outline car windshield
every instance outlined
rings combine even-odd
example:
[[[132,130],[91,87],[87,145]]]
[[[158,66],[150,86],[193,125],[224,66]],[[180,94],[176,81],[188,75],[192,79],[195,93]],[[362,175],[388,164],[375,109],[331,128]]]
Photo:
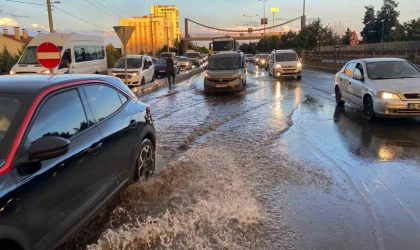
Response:
[[[211,58],[210,61],[208,69],[215,70],[226,70],[239,69],[240,67],[240,58],[238,57],[224,57],[226,58],[221,57],[219,58]]]
[[[296,53],[279,53],[275,55],[276,61],[276,62],[291,61],[298,61],[298,57]]]
[[[39,64],[36,55],[36,53],[38,46],[28,46],[25,50],[20,59],[18,64]],[[62,48],[61,45],[60,47],[59,45],[58,47],[61,52]]]
[[[127,68],[130,69],[136,69],[141,68],[142,64],[142,58],[127,58]],[[124,58],[122,56],[117,63],[115,68],[125,68],[124,62]]]
[[[21,100],[23,100],[23,97],[16,95],[0,94],[0,167],[2,163],[6,159],[12,144],[20,122],[18,120],[19,115],[18,114],[20,110],[22,105]]]
[[[171,58],[172,56],[172,54],[170,53],[162,53],[161,56],[161,58]]]
[[[260,58],[260,55],[256,55],[255,58]]]
[[[159,59],[157,63],[155,63],[159,65],[160,64],[166,64],[166,59]]]
[[[267,59],[268,57],[268,55],[261,55],[260,58],[263,59]]]
[[[187,58],[179,58],[179,61],[184,62],[189,61],[189,59]]]
[[[232,41],[216,41],[218,42],[213,42],[213,50],[216,51],[228,51],[233,49],[233,45]]]
[[[187,53],[187,57],[190,58],[199,58],[199,54],[197,53]]]
[[[367,74],[370,79],[389,79],[410,78],[420,78],[420,71],[410,63],[406,61],[388,61],[386,62],[375,62],[367,63]]]
[[[247,54],[246,57],[250,58],[255,57],[251,54]]]

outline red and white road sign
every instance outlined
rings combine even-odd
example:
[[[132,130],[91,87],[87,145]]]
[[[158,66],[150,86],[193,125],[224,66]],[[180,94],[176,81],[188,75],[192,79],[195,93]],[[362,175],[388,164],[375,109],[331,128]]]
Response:
[[[61,60],[61,53],[58,47],[54,44],[49,42],[45,42],[38,46],[36,53],[36,56],[39,63],[40,64],[44,67],[48,69],[53,69],[59,65]]]

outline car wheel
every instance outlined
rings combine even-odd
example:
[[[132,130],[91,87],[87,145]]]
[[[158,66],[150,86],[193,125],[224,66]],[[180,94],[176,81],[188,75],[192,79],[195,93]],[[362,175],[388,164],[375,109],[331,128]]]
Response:
[[[141,85],[145,85],[145,78],[143,77],[141,81]]]
[[[155,152],[153,144],[149,139],[143,139],[140,151],[137,162],[136,172],[134,178],[135,180],[139,180],[140,181],[145,180],[151,176],[152,176],[155,170]]]
[[[335,94],[336,104],[340,106],[342,106],[346,103],[340,99],[342,98],[342,97],[340,89],[337,86],[335,89]]]
[[[154,82],[155,80],[155,74],[153,74],[151,82]]]
[[[302,78],[301,74],[300,76],[297,76],[297,80],[301,80]]]
[[[365,115],[368,121],[372,121],[370,122],[376,121],[377,118],[375,112],[374,113],[373,101],[371,97],[369,96],[368,96],[364,98],[364,102],[363,109]]]

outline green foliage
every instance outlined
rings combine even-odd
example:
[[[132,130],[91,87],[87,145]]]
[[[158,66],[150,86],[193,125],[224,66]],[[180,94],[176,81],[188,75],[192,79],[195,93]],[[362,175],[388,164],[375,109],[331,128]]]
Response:
[[[111,44],[106,45],[106,49],[107,61],[108,68],[114,68],[115,66],[115,65],[121,57],[121,53],[110,43]]]
[[[350,45],[350,41],[352,33],[350,29],[351,28],[347,28],[347,29],[344,36],[341,39],[341,44],[344,45]]]
[[[19,55],[14,54],[9,52],[7,48],[7,47],[4,46],[3,49],[0,54],[0,75],[2,75],[9,74],[12,67],[17,63],[19,59]],[[19,52],[20,54],[23,52]]]

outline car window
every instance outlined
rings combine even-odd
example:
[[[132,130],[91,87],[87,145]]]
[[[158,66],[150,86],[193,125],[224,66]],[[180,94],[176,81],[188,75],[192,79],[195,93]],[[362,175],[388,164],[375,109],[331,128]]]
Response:
[[[353,72],[356,65],[356,62],[350,62],[350,64],[349,62],[345,68],[344,73],[348,76],[352,77],[353,76]]]
[[[83,87],[85,91],[87,98],[95,120],[94,123],[96,123],[110,116],[122,106],[122,103],[118,91],[110,87],[106,86],[102,84],[96,84],[94,85],[89,85]]]
[[[57,94],[48,99],[42,106],[37,115],[30,129],[26,140],[29,144],[44,136],[59,136],[68,139],[87,128],[88,126],[87,120],[84,108],[77,90],[73,89],[62,93]]]
[[[118,93],[122,104],[125,104],[127,102],[128,98],[124,95],[119,92]]]
[[[371,62],[367,64],[367,73],[370,79],[389,79],[410,78],[420,78],[420,71],[414,66],[410,63],[406,61],[384,61],[380,62]]]
[[[361,63],[357,63],[357,64],[354,71],[353,75],[358,73],[359,74],[363,76],[364,76],[364,72],[363,67]]]

